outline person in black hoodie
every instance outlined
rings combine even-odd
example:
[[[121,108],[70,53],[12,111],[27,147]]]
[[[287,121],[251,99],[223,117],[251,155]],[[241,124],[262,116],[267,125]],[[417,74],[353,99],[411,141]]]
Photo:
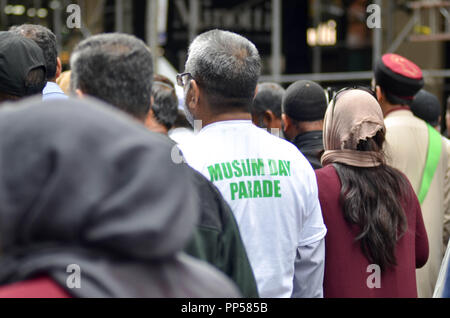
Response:
[[[159,96],[152,95],[153,70],[151,54],[147,47],[141,40],[129,35],[115,33],[94,36],[85,40],[78,45],[73,52],[71,60],[71,90],[81,97],[88,95],[97,98],[127,113],[139,122],[143,124],[149,121],[149,117],[153,117],[151,100],[160,104]],[[237,223],[230,208],[217,189],[211,182],[196,171],[183,163],[182,155],[173,141],[172,157],[174,161],[187,167],[201,205],[201,215],[193,236],[185,250],[188,254],[211,264],[224,273],[236,283],[244,297],[253,298],[258,297],[258,292],[253,272],[239,230]],[[161,134],[162,138],[170,139],[166,136]],[[161,104],[155,108],[162,108]]]
[[[282,121],[283,131],[285,138],[293,143],[303,154],[308,160],[315,170],[322,168],[320,160],[324,152],[323,137],[323,121],[327,107],[327,98],[325,92],[321,86],[314,82],[308,81],[299,81],[292,84],[287,90],[284,96],[282,104]]]
[[[190,171],[183,165],[178,165],[167,159],[171,154],[172,145],[159,135],[152,133],[122,114],[99,102],[75,100],[43,102],[31,100],[0,110],[0,271],[1,293],[4,297],[6,288],[41,277],[56,284],[72,297],[95,298],[111,297],[128,298],[183,298],[238,297],[239,293],[233,283],[217,270],[182,253],[182,250],[190,239],[199,214],[196,190],[189,178]],[[71,264],[81,268],[80,288],[69,288],[67,270]],[[34,297],[47,297],[40,292]]]

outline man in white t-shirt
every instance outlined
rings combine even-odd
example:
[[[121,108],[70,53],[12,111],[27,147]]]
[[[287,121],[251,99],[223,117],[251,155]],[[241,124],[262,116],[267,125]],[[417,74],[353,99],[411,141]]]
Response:
[[[260,296],[264,298],[323,297],[324,252],[324,240],[326,231],[318,198],[317,182],[311,166],[295,146],[253,125],[249,107],[252,103],[261,69],[261,60],[256,47],[245,38],[230,32],[214,30],[199,35],[190,46],[185,74],[178,75],[178,84],[184,87],[186,113],[191,121],[200,120],[204,127],[193,140],[181,146],[186,161],[194,168],[211,180],[218,188],[233,210],[256,278]]]

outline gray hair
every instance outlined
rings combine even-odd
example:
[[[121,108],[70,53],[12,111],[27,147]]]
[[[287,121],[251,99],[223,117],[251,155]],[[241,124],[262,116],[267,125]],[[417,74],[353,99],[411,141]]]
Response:
[[[190,46],[188,54],[188,59],[186,63],[186,72],[189,72],[200,87],[204,89],[211,105],[214,109],[222,112],[224,107],[245,108],[250,106],[254,97],[255,91],[259,77],[261,73],[261,60],[257,49],[254,44],[247,39],[237,34],[231,32],[219,30],[213,30],[204,33],[196,37]]]
[[[151,52],[144,42],[133,36],[119,33],[112,33],[93,36],[83,41],[75,48],[70,61],[72,71],[71,76],[71,89],[73,93],[77,88],[86,94],[100,99],[120,109],[141,120],[145,118],[150,110],[153,76],[153,65]]]

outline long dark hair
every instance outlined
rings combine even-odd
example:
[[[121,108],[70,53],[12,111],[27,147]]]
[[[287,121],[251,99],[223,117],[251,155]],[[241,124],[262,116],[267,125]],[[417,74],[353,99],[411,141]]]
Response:
[[[383,163],[381,166],[373,168],[361,168],[338,164],[334,165],[340,178],[342,185],[340,200],[343,207],[345,221],[360,228],[360,232],[355,240],[359,241],[363,253],[369,261],[380,266],[382,272],[388,267],[397,265],[395,251],[398,240],[403,236],[407,229],[407,219],[400,202],[406,198],[408,185],[404,175],[397,170]],[[358,151],[370,151],[381,152],[385,138],[385,134],[382,130],[373,138],[359,142]]]

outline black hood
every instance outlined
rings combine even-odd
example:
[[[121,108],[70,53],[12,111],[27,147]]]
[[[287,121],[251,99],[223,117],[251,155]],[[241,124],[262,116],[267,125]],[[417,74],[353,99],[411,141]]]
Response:
[[[85,277],[91,276],[93,280],[100,280],[121,268],[134,268],[136,264],[160,264],[165,260],[173,261],[189,240],[198,216],[198,203],[195,199],[195,191],[189,180],[187,166],[174,164],[171,158],[173,144],[156,134],[152,133],[126,116],[96,101],[64,100],[42,102],[33,100],[3,107],[0,112],[0,285],[26,279],[41,272],[47,273],[61,284],[65,285],[65,267],[73,262],[84,266]],[[97,286],[96,292],[79,292],[78,296],[115,296],[115,290],[100,291],[100,284],[92,284]],[[151,277],[158,276],[154,269]],[[111,262],[123,265],[114,267]],[[114,274],[115,278],[120,280],[120,275]],[[141,290],[138,294],[149,295]],[[133,280],[139,282],[139,275]]]

